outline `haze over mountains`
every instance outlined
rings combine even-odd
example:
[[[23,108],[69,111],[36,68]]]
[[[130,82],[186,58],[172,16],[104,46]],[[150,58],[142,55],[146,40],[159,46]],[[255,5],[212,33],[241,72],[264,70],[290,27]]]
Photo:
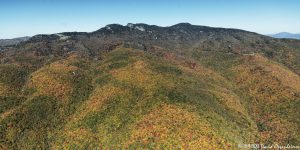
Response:
[[[134,149],[155,149],[173,147],[189,149],[238,149],[238,144],[255,143],[287,145],[297,146],[300,142],[300,120],[299,116],[300,100],[300,41],[292,39],[278,39],[243,30],[219,28],[192,25],[188,23],[182,23],[167,27],[143,24],[131,24],[125,25],[111,24],[91,33],[81,32],[70,32],[47,35],[37,35],[24,42],[0,51],[0,147],[4,149],[87,149],[103,147],[114,149],[124,147]]]
[[[285,38],[296,39],[300,39],[300,34],[295,34],[286,32],[282,32],[280,33],[269,35],[270,36],[276,38]]]
[[[10,39],[0,39],[0,46],[7,46],[16,45],[20,43],[21,42],[23,42],[29,39],[31,37],[25,36],[27,37],[22,37]]]

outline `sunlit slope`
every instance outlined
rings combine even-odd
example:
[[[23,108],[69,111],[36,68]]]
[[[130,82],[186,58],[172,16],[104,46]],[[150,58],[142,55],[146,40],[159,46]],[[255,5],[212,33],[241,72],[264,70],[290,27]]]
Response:
[[[299,143],[300,139],[298,132],[300,128],[299,107],[300,109],[300,76],[285,66],[266,57],[258,53],[254,53],[250,55],[243,55],[237,56],[221,53],[200,53],[203,55],[195,58],[200,62],[209,68],[218,72],[235,85],[235,92],[240,98],[244,106],[248,111],[252,119],[257,125],[257,130],[259,133],[259,138],[255,140],[260,143]]]
[[[62,127],[67,118],[88,95],[91,88],[89,84],[90,81],[87,75],[89,71],[88,69],[84,70],[76,66],[76,62],[72,62],[72,57],[65,60],[55,62],[44,66],[38,70],[26,76],[26,80],[22,86],[15,85],[14,89],[21,89],[19,92],[11,95],[2,95],[4,100],[1,103],[1,108],[5,108],[3,113],[1,111],[0,126],[1,146],[4,148],[16,148],[20,149],[23,148],[27,149],[38,148],[45,148],[49,147],[50,139],[49,139],[56,129]],[[20,103],[17,98],[10,98],[12,97],[21,97],[23,98]]]
[[[298,118],[300,77],[285,67],[260,55],[250,56],[239,55],[235,57],[226,56],[222,53],[202,55],[192,58],[179,57],[172,53],[164,53],[158,56],[144,51],[121,47],[106,53],[102,53],[100,60],[83,57],[75,54],[70,54],[66,57],[49,63],[34,71],[17,77],[7,75],[1,82],[0,87],[11,86],[20,92],[3,90],[1,96],[6,100],[1,100],[1,109],[0,132],[0,144],[2,148],[55,149],[64,149],[104,147],[114,148],[121,147],[149,149],[156,148],[176,147],[190,149],[228,149],[237,148],[238,143],[271,143],[276,142],[284,144],[300,142],[297,133],[300,124]],[[11,78],[23,79],[19,84],[7,84],[6,81]],[[7,72],[23,71],[15,66]],[[13,99],[17,103],[12,105],[8,98]]]
[[[285,67],[275,62],[269,60],[259,55],[247,56],[240,60],[245,63],[233,68],[234,72],[236,73],[235,78],[236,84],[249,95],[250,101],[249,109],[253,117],[257,124],[261,139],[261,143],[272,143],[275,141],[279,143],[299,143],[300,137],[298,133],[300,126],[299,110],[300,106],[300,77],[296,74]]]

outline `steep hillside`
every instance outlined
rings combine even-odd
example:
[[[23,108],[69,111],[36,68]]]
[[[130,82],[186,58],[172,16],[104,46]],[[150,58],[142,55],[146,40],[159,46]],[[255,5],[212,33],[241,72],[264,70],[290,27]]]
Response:
[[[266,144],[297,145],[300,141],[300,137],[298,133],[300,129],[299,111],[300,103],[300,41],[275,39],[254,33],[241,30],[195,26],[185,23],[167,27],[161,27],[143,24],[129,24],[125,26],[113,24],[91,33],[65,33],[35,36],[26,42],[0,53],[0,148],[5,149],[87,149],[99,147],[114,149],[118,148],[145,149],[175,148],[194,149],[236,149],[238,144],[257,143]]]

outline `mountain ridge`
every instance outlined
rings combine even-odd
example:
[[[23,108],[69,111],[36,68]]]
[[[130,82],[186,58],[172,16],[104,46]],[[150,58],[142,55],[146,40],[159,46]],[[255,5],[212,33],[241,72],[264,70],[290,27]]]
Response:
[[[217,27],[213,27],[198,25],[193,25],[189,23],[179,23],[174,25],[168,26],[163,26],[151,25],[143,23],[128,23],[127,25],[123,25],[115,23],[113,24],[109,24],[95,31],[87,32],[64,32],[49,34],[39,34],[34,36],[42,36],[58,34],[68,34],[66,35],[75,34],[87,34],[101,31],[102,30],[108,29],[108,27],[112,26],[113,28],[117,28],[128,29],[133,28],[129,26],[131,26],[135,27],[136,26],[143,26],[149,28],[163,28],[165,29],[170,28],[183,27],[181,28],[188,27],[192,27],[208,29],[225,30],[232,30],[241,31],[250,32],[252,31],[241,30],[243,29],[227,28]],[[254,33],[256,32],[251,32]]]
[[[205,50],[216,49],[221,50],[224,52],[242,54],[261,53],[259,52],[264,51],[271,55],[274,53],[283,53],[274,51],[274,50],[285,49],[286,41],[272,38],[252,32],[237,29],[215,28],[200,26],[194,26],[190,24],[180,23],[179,24],[167,27],[161,27],[153,25],[139,24],[131,24],[134,26],[140,26],[142,25],[146,28],[144,32],[137,29],[117,24],[112,24],[90,33],[82,32],[77,32],[57,33],[71,38],[69,40],[74,42],[79,41],[87,41],[100,44],[100,46],[95,47],[93,43],[87,47],[92,54],[98,53],[100,49],[109,49],[121,44],[140,49],[154,51],[159,47],[174,51],[178,51],[180,53],[184,53],[180,50],[185,48],[185,51],[192,51],[199,48],[200,44],[202,49],[207,49]],[[59,40],[61,37],[56,34],[49,35],[40,35],[34,36],[26,42],[43,42],[43,40],[48,42]],[[273,44],[264,44],[266,43],[275,43]],[[110,30],[106,27],[112,28]],[[292,43],[296,42],[291,41]]]

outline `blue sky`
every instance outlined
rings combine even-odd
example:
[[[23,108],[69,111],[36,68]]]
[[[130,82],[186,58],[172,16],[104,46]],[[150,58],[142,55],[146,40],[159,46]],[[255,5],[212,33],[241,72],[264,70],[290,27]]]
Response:
[[[300,33],[300,0],[0,0],[0,39],[7,38],[11,38],[23,36],[31,36],[37,34],[46,34],[67,31],[81,31],[90,32],[98,29],[108,24],[117,23],[125,25],[128,23],[142,23],[153,24],[163,26],[168,26],[182,22],[188,22],[192,24],[217,27],[236,28],[257,32],[263,34],[275,33],[284,31],[295,33]]]

